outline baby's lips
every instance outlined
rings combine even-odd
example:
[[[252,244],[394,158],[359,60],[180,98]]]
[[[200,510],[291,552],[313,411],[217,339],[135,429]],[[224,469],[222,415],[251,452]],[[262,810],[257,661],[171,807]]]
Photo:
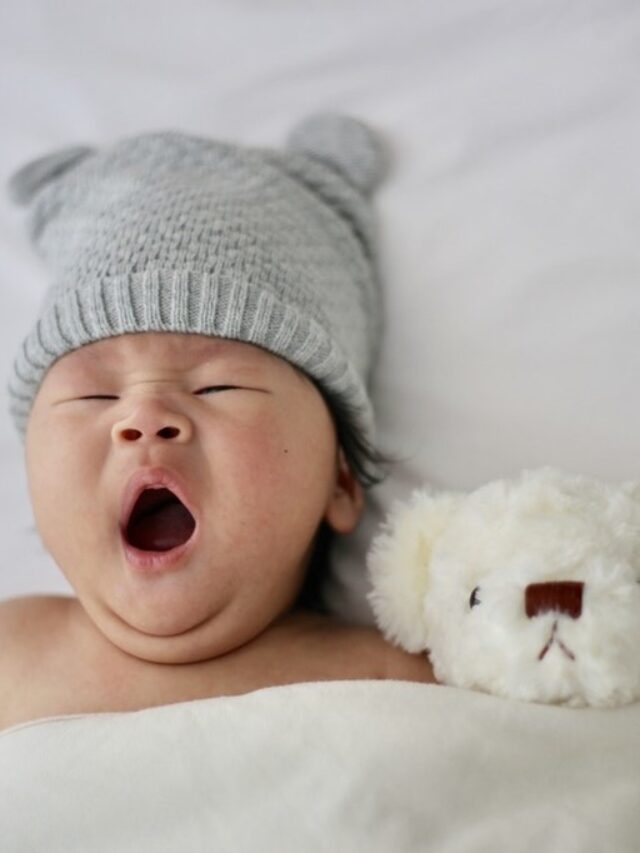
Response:
[[[130,477],[125,487],[121,503],[120,530],[125,530],[133,509],[139,496],[147,487],[163,487],[173,492],[189,511],[195,520],[197,528],[199,520],[199,515],[190,498],[181,477],[167,468],[156,466],[152,467],[143,467],[136,470]]]

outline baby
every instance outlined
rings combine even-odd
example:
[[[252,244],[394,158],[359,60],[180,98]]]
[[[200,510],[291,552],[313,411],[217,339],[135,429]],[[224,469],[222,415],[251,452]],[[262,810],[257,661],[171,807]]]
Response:
[[[302,681],[379,678],[433,681],[428,661],[390,646],[375,629],[347,625],[309,606],[310,581],[324,566],[327,536],[353,531],[362,511],[364,490],[374,482],[373,419],[366,385],[380,335],[380,302],[369,197],[383,176],[382,144],[368,127],[350,117],[329,114],[310,117],[294,129],[285,152],[246,148],[169,131],[131,137],[101,152],[82,147],[58,151],[23,166],[9,183],[15,201],[31,206],[31,236],[54,278],[36,323],[17,356],[9,388],[12,415],[25,444],[28,482],[37,527],[44,545],[71,584],[77,596],[32,596],[0,602],[0,728],[53,715],[134,709]]]

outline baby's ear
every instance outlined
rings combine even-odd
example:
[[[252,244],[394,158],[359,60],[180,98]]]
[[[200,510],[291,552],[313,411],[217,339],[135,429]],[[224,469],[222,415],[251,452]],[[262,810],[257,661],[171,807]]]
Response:
[[[85,146],[75,146],[57,150],[28,162],[12,174],[7,181],[7,190],[12,202],[23,206],[29,204],[37,192],[52,179],[64,173],[94,152],[93,148]]]
[[[324,520],[335,532],[343,534],[351,532],[357,524],[362,512],[364,501],[363,489],[347,460],[344,451],[340,447],[338,456],[335,487],[325,510]]]
[[[427,586],[429,565],[433,548],[453,513],[464,497],[462,494],[447,492],[437,494],[428,490],[419,490],[413,494],[408,503],[395,503],[381,531],[373,541],[367,559],[369,577],[373,587],[368,596],[379,626],[386,638],[411,652],[418,652],[427,649],[426,630],[423,612],[423,604]]]

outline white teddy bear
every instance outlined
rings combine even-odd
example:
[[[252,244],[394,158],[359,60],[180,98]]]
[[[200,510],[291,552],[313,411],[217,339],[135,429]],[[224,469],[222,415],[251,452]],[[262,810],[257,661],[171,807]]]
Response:
[[[447,684],[530,701],[606,707],[624,704],[640,698],[640,483],[608,484],[546,468],[524,472],[518,479],[493,482],[469,494],[420,490],[405,504],[396,504],[367,555],[372,591],[369,596],[379,627],[388,639],[411,652],[428,651],[437,679]]]

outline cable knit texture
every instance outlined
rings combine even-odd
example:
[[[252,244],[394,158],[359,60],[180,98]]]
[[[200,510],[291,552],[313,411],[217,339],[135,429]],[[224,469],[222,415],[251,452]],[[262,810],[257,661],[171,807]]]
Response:
[[[17,354],[8,386],[11,414],[23,439],[32,403],[48,368],[61,356],[81,346],[116,335],[153,330],[213,335],[254,343],[292,362],[347,405],[356,426],[374,440],[373,414],[367,387],[381,332],[380,292],[371,196],[386,171],[386,153],[380,138],[366,124],[345,115],[313,114],[294,128],[285,151],[246,147],[171,131],[146,133],[122,140],[104,151],[77,145],[28,162],[12,176],[7,187],[15,202],[29,207],[29,233],[53,278],[36,321]]]

